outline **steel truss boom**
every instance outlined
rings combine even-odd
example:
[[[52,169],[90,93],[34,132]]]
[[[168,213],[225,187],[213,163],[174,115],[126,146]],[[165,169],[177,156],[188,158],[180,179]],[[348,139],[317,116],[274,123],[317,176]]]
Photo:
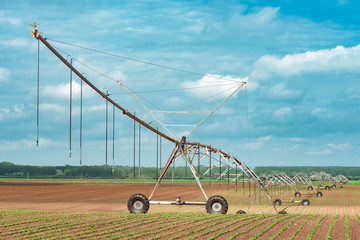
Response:
[[[125,108],[122,107],[113,100],[110,98],[108,94],[104,93],[94,85],[75,68],[58,52],[47,42],[46,38],[43,38],[38,30],[34,28],[32,32],[32,36],[40,41],[52,52],[73,72],[84,82],[96,92],[117,108],[122,111],[123,114],[126,115],[153,132],[166,139],[170,141],[171,142],[175,143],[176,141],[175,139],[161,132],[147,123],[137,117],[131,113]]]
[[[260,187],[264,189],[270,202],[272,202],[271,198],[266,186],[254,172],[242,162],[235,157],[211,146],[194,142],[187,142],[186,137],[193,131],[222,105],[246,83],[243,83],[228,97],[212,111],[207,111],[208,115],[185,136],[183,136],[181,140],[178,140],[165,134],[137,117],[121,106],[109,97],[109,94],[103,92],[94,85],[58,52],[50,45],[46,39],[41,36],[39,31],[34,27],[32,32],[32,36],[40,41],[52,52],[74,73],[85,83],[101,96],[109,102],[115,107],[122,111],[122,113],[140,124],[156,134],[175,144],[175,146],[166,163],[148,200],[152,200],[154,193],[165,176],[171,165],[177,157],[181,157],[185,160],[202,192],[206,200],[209,200],[201,184],[200,177],[200,173],[196,171],[195,166],[196,165],[200,166],[200,161],[206,156],[215,159],[219,165],[222,161],[224,163],[225,171],[220,174],[219,178],[220,178],[236,167],[240,167],[242,174],[237,174],[233,180],[235,180],[244,173],[249,179],[253,179],[258,182]],[[202,155],[197,161],[194,160],[196,154]],[[213,156],[219,154],[219,159]],[[278,212],[274,204],[273,204],[275,211]],[[215,166],[209,165],[210,169]],[[146,110],[150,113],[152,111]]]

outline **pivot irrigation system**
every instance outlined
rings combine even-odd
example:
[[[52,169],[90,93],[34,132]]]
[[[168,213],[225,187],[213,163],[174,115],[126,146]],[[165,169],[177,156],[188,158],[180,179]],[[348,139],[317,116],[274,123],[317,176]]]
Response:
[[[278,212],[271,198],[266,185],[261,180],[249,167],[235,157],[217,148],[204,144],[188,141],[187,137],[241,88],[247,83],[243,81],[233,92],[211,111],[206,111],[207,115],[186,134],[179,139],[175,138],[166,125],[161,122],[154,114],[143,105],[121,81],[116,82],[142,106],[153,118],[157,122],[162,126],[166,133],[159,130],[130,112],[124,107],[120,106],[111,96],[108,92],[103,92],[98,88],[73,66],[72,59],[69,61],[52,46],[40,33],[37,29],[37,24],[35,23],[30,25],[33,27],[32,36],[39,41],[38,47],[41,41],[56,57],[70,69],[71,74],[77,75],[81,80],[81,87],[84,82],[99,95],[106,100],[106,104],[111,103],[116,108],[120,110],[123,114],[159,136],[171,142],[174,146],[160,175],[149,197],[139,193],[130,196],[127,203],[128,210],[132,213],[146,213],[151,205],[165,204],[170,205],[201,205],[205,206],[208,213],[215,213],[226,214],[228,210],[228,201],[223,197],[218,195],[208,196],[204,189],[200,180],[200,171],[196,171],[196,167],[208,167],[203,175],[213,175],[216,168],[218,176],[220,180],[226,176],[233,181],[237,181],[241,177],[246,177],[251,181],[257,182],[260,188],[264,190],[268,199],[273,205],[275,212]],[[182,158],[191,172],[205,200],[206,201],[200,202],[183,201],[180,196],[173,201],[155,201],[155,193],[170,167],[177,158]],[[80,143],[80,163],[81,161],[81,141]],[[245,211],[241,210],[237,213],[245,213]],[[286,214],[285,210],[278,213]],[[38,97],[39,95],[39,84],[38,86]],[[39,123],[37,120],[37,127]]]

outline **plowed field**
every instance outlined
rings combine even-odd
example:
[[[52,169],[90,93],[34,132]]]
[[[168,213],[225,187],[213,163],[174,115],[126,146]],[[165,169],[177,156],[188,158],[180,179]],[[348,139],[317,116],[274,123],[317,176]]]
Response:
[[[129,214],[126,207],[127,199],[133,194],[138,192],[149,196],[155,183],[141,182],[135,183],[106,181],[102,182],[36,181],[18,181],[2,180],[0,184],[0,239],[69,238],[77,239],[81,238],[150,239],[182,239],[186,238],[213,239],[308,239],[324,239],[328,237],[332,239],[360,239],[360,227],[359,223],[360,207],[360,185],[346,185],[342,188],[333,188],[328,191],[322,190],[324,195],[320,198],[303,195],[311,201],[310,206],[302,206],[297,203],[284,203],[277,210],[287,209],[288,215],[278,215],[264,193],[260,194],[254,199],[254,188],[250,188],[250,199],[249,188],[243,189],[239,187],[235,193],[234,185],[223,184],[220,188],[214,184],[210,187],[204,184],[208,196],[219,194],[226,198],[229,203],[229,210],[227,215],[214,215],[206,214],[204,206],[166,206],[151,205],[148,214]],[[180,195],[184,201],[205,201],[197,185],[193,183],[163,183],[155,194],[153,200],[174,200]],[[272,198],[281,197],[284,201],[293,197],[291,190],[283,194],[271,192]],[[248,214],[241,215],[233,213],[240,209],[245,210]]]

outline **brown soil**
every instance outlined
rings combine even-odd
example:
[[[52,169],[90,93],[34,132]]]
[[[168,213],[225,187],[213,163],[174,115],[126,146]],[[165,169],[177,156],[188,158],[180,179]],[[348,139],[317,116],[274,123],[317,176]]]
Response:
[[[118,183],[104,182],[98,183],[94,182],[78,183],[42,181],[0,181],[0,209],[29,210],[78,210],[112,212],[127,212],[127,200],[133,193],[142,193],[149,197],[155,183]],[[350,215],[349,228],[350,239],[356,239],[360,237],[360,227],[356,217],[359,212],[360,203],[358,201],[360,193],[360,186],[350,185],[343,188],[332,189],[325,192],[322,198],[311,197],[311,206],[304,207],[298,204],[285,204],[277,209],[279,210],[286,208],[287,213],[300,214],[328,214],[332,215],[322,220],[312,239],[324,239],[329,227],[330,222],[336,213],[341,215],[336,219],[331,238],[338,239],[343,239],[345,234],[345,221],[346,215]],[[270,202],[252,205],[250,209],[246,202],[250,199],[240,191],[236,193],[230,191],[226,188],[211,187],[204,185],[205,192],[210,196],[219,194],[225,197],[229,203],[229,213],[234,213],[241,208],[248,213],[275,213]],[[184,183],[170,183],[161,183],[152,200],[174,201],[179,195],[183,201],[198,201],[205,202],[204,197],[196,183],[188,183],[186,188]],[[149,212],[194,212],[205,213],[205,206],[187,206],[151,205]],[[184,232],[197,229],[210,224],[203,219],[196,224],[188,226],[179,223],[175,225],[165,223],[173,233],[165,237],[168,238]],[[306,239],[315,223],[322,216],[317,216],[309,221],[294,239]],[[285,239],[289,237],[307,217],[305,216],[292,223],[278,238]],[[239,235],[237,239],[247,239],[276,220],[269,220],[245,234]],[[293,218],[291,218],[274,226],[261,237],[268,238],[275,234],[288,222]],[[235,233],[246,229],[251,225],[261,221],[259,218],[250,224],[223,235],[220,237],[228,237]],[[232,221],[231,228],[246,220],[230,218],[220,224],[224,226]],[[202,236],[206,238],[224,229],[218,229],[219,225],[214,225],[205,230],[215,229],[212,233]],[[157,233],[149,233],[149,237],[154,237]],[[201,234],[203,230],[193,234]],[[219,216],[219,220],[223,218]]]

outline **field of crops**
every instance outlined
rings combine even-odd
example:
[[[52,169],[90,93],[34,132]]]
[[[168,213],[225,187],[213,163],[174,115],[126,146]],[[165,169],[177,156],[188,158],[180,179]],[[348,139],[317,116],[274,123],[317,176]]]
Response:
[[[217,239],[305,239],[358,239],[360,231],[359,217],[319,215],[256,215],[252,214],[246,215],[229,214],[225,215],[215,215],[196,213],[160,213],[138,214],[79,211],[36,211],[14,210],[0,210],[0,239],[12,239],[16,238],[25,239],[55,238],[78,239],[84,238],[113,239]]]
[[[278,210],[286,209],[289,215],[282,215],[276,214],[272,205],[266,198],[264,193],[258,193],[254,201],[254,187],[234,190],[234,185],[228,188],[226,184],[220,186],[205,187],[210,196],[214,194],[220,194],[228,200],[229,204],[228,214],[224,215],[205,214],[205,206],[185,206],[151,205],[148,214],[128,214],[126,203],[129,196],[138,191],[148,195],[148,189],[152,187],[152,183],[85,182],[19,181],[2,181],[0,184],[0,239],[35,239],[44,238],[65,239],[177,239],[293,239],[360,239],[360,185],[352,184],[345,185],[344,188],[333,188],[329,190],[322,190],[325,196],[321,197],[313,196],[309,198],[311,202],[310,206],[302,206],[297,203],[284,203]],[[156,198],[162,200],[173,200],[173,196],[181,195],[186,200],[203,200],[197,186],[189,184],[185,187],[184,183],[168,183],[159,188]],[[283,199],[294,197],[291,189],[270,190],[273,199],[279,197]],[[244,209],[248,214],[235,214],[238,209]],[[305,194],[305,189],[299,189]]]

